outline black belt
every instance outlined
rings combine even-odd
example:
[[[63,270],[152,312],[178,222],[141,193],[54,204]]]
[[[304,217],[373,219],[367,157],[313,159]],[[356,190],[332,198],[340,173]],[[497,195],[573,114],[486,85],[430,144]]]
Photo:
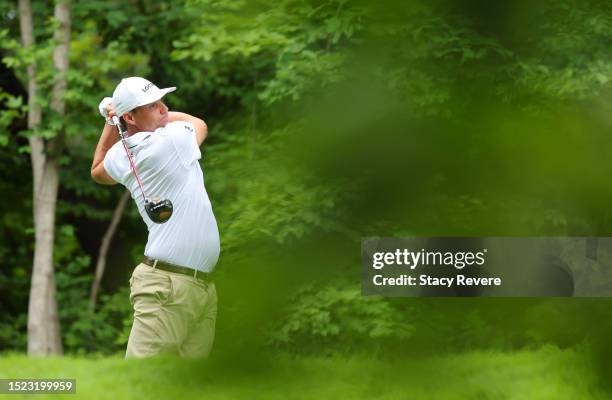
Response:
[[[142,262],[145,264],[155,268],[170,272],[182,274],[190,276],[207,283],[212,282],[212,274],[205,272],[164,262],[150,258],[145,256]]]

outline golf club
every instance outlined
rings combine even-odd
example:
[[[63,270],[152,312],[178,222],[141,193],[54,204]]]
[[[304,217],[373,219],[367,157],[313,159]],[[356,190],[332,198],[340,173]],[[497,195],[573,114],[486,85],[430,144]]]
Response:
[[[167,222],[173,214],[173,204],[169,199],[149,198],[146,196],[144,188],[141,181],[130,151],[129,151],[126,140],[126,132],[117,116],[113,116],[112,121],[118,129],[121,140],[128,157],[131,167],[141,191],[144,200],[146,213],[153,222],[160,224]]]

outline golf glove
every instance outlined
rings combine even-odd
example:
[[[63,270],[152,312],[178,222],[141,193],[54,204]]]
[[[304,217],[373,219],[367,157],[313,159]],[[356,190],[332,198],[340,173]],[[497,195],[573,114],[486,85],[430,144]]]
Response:
[[[110,97],[106,97],[100,102],[99,107],[99,111],[101,115],[105,118],[107,124],[110,125],[115,125],[109,117],[108,114],[106,107],[112,103],[112,98]]]

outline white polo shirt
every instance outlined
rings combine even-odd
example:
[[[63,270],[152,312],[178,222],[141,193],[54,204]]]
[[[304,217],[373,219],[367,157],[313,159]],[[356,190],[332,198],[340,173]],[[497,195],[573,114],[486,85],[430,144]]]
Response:
[[[107,153],[104,160],[104,168],[111,177],[129,190],[138,207],[139,213],[147,225],[149,233],[144,255],[154,259],[207,272],[212,271],[216,264],[220,253],[220,245],[218,228],[204,184],[204,176],[198,161],[201,157],[193,125],[187,122],[175,121],[152,132],[139,132],[127,138],[127,144],[132,153],[135,164],[146,193],[149,198],[168,198],[173,204],[173,216],[164,224],[155,224],[148,216],[144,207],[144,200],[121,141],[116,142]]]

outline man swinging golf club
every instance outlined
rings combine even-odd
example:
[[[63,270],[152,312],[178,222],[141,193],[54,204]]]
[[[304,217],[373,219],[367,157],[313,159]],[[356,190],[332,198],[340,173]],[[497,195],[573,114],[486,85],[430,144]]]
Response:
[[[146,357],[162,353],[171,353],[186,357],[202,357],[209,354],[213,342],[217,308],[216,288],[210,277],[219,257],[220,248],[218,228],[204,184],[203,172],[198,161],[201,157],[200,147],[207,134],[207,126],[203,120],[184,113],[169,111],[161,99],[175,88],[160,89],[145,78],[132,77],[121,80],[111,98],[105,98],[100,104],[100,113],[107,119],[94,154],[91,175],[96,182],[109,185],[120,183],[130,191],[149,232],[143,260],[133,271],[130,281],[130,300],[134,309],[134,319],[127,346],[126,358]]]

